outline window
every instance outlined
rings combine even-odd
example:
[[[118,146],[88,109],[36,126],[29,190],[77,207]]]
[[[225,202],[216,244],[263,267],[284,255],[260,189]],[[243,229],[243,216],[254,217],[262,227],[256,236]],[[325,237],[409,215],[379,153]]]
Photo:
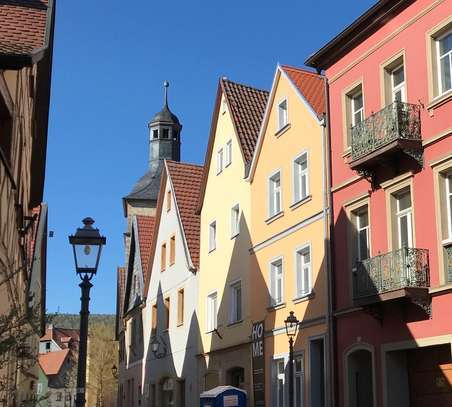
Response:
[[[206,328],[207,332],[210,332],[217,328],[217,314],[218,310],[217,305],[217,292],[210,294],[207,298],[207,323]]]
[[[180,289],[178,292],[178,323],[177,321],[178,326],[182,325],[184,322],[184,289]]]
[[[46,352],[50,352],[51,348],[51,344],[50,341],[45,343],[45,348]]]
[[[71,401],[71,394],[70,393],[66,393],[65,398],[66,401]]]
[[[167,193],[166,201],[167,211],[168,213],[171,209],[171,205],[172,197],[171,190],[168,190]]]
[[[162,132],[163,134],[162,133],[162,138],[167,139],[169,138],[169,129],[167,128],[163,128]]]
[[[402,64],[391,70],[391,90],[392,102],[406,102],[406,93],[405,80],[404,65]]]
[[[281,212],[281,176],[279,170],[269,178],[269,217],[274,216]]]
[[[62,401],[62,393],[60,392],[58,392],[56,396],[56,400],[58,401]]]
[[[297,277],[296,275],[297,293],[297,297],[301,297],[306,295],[311,292],[311,258],[310,247],[308,246],[301,249],[296,252],[296,269]]]
[[[238,281],[230,285],[230,323],[238,322],[242,320],[242,296],[241,281]]]
[[[304,381],[303,356],[296,356],[294,359],[294,407],[303,407],[303,395]]]
[[[408,189],[396,195],[396,216],[397,222],[398,244],[398,248],[407,247],[413,247],[412,215],[411,198],[410,190]]]
[[[229,166],[232,162],[232,140],[230,140],[226,143],[225,160],[225,167]]]
[[[274,361],[275,380],[274,399],[274,403],[275,407],[284,407],[285,403],[284,404],[285,394],[285,366],[284,359],[279,359]]]
[[[152,312],[151,331],[151,335],[154,336],[156,335],[157,327],[158,310],[157,303],[155,303],[152,307]]]
[[[223,150],[222,148],[218,150],[217,155],[217,175],[221,173],[223,169]]]
[[[168,297],[164,299],[165,318],[165,329],[169,330],[170,318],[170,298]]]
[[[240,232],[240,209],[239,204],[236,204],[231,210],[231,237],[233,237],[237,236]]]
[[[161,271],[164,271],[166,267],[166,243],[163,243],[161,246]]]
[[[451,90],[452,90],[452,32],[451,30],[436,40],[436,49],[438,73],[438,82],[439,94],[441,95]]]
[[[285,99],[279,103],[278,108],[278,130],[280,130],[285,127],[288,123],[288,116],[287,99]]]
[[[307,153],[304,153],[299,156],[293,161],[293,169],[294,191],[293,202],[295,203],[300,201],[306,198],[309,193],[308,188],[308,160]]]
[[[209,252],[210,252],[216,249],[216,221],[214,221],[210,223],[209,228]]]
[[[227,102],[225,97],[222,98],[221,107],[221,113],[224,114],[226,113],[227,109]]]
[[[271,297],[271,304],[272,306],[280,304],[283,302],[283,266],[282,259],[278,259],[270,263]]]
[[[175,261],[175,235],[174,235],[170,237],[170,260],[169,258],[170,265],[174,265]]]
[[[447,226],[448,236],[449,240],[452,240],[452,174],[448,174],[446,178],[445,177],[446,185],[446,198],[447,218]]]
[[[369,232],[369,226],[368,209],[367,205],[353,212],[355,222],[356,232],[356,239],[355,241],[356,253],[355,257],[357,261],[362,261],[370,257]]]
[[[363,88],[361,83],[353,86],[350,90],[346,91],[345,95],[344,106],[345,110],[344,127],[344,134],[346,135],[346,139],[344,139],[345,147],[347,148],[351,146],[351,141],[352,128],[360,123],[364,120],[364,107]]]
[[[37,394],[40,395],[42,394],[43,390],[43,385],[42,383],[38,383],[37,386]]]
[[[153,138],[156,139],[158,138],[158,129],[154,129],[153,131],[152,129]]]

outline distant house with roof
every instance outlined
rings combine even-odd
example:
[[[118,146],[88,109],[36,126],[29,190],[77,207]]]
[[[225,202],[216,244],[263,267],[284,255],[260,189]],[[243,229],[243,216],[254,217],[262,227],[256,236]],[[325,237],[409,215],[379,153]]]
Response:
[[[39,352],[39,365],[42,372],[39,376],[38,391],[38,400],[42,398],[39,405],[42,406],[63,407],[70,407],[75,405],[76,386],[76,370],[80,337],[79,336],[79,330],[74,329],[60,328],[49,325],[44,336],[40,339]]]

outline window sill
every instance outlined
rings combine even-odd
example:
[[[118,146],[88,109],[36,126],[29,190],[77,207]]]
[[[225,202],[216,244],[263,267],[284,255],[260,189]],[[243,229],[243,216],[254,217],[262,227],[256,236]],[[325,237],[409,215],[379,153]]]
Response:
[[[227,327],[228,325],[228,327],[232,327],[242,324],[243,320],[243,319],[240,320],[228,323]]]
[[[296,297],[292,300],[294,304],[298,304],[299,303],[308,301],[314,298],[315,296],[314,292],[312,291],[308,293],[298,297]]]
[[[239,237],[240,232],[238,232],[236,233],[232,235],[231,235],[230,239],[232,240],[236,238],[238,235]]]
[[[284,302],[277,304],[267,307],[268,312],[269,311],[273,311],[284,308],[286,307],[286,303]]]
[[[215,251],[216,250],[216,246],[215,248],[209,249],[208,253],[210,254],[211,253]]]
[[[347,158],[351,156],[351,147],[349,147],[345,149],[341,156],[342,156],[343,159]]]
[[[276,214],[272,216],[265,220],[265,222],[267,225],[280,218],[285,214],[283,213],[285,212],[281,211]]]
[[[447,102],[452,99],[452,90],[447,91],[447,92],[440,96],[435,97],[433,100],[431,100],[427,106],[427,110],[435,109],[436,108]]]
[[[226,168],[230,166],[231,164],[231,162],[228,162],[230,163],[225,164],[224,168]]]
[[[184,323],[182,322],[178,323],[177,322],[177,327],[180,327],[184,325]]]
[[[281,128],[275,133],[275,137],[280,137],[280,136],[291,128],[291,124],[289,123],[286,124],[286,125]]]
[[[307,196],[298,201],[293,203],[290,207],[291,210],[294,210],[306,203],[312,200],[312,195],[307,195]]]
[[[450,239],[446,239],[441,242],[443,247],[448,248],[446,247],[452,246],[452,239],[448,238]]]
[[[429,294],[433,296],[441,295],[447,293],[452,292],[452,283],[448,283],[437,287],[431,288],[429,290]]]

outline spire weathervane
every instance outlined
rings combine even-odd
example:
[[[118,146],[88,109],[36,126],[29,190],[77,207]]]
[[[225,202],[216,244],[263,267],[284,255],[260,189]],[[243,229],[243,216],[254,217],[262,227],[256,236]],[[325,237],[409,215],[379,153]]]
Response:
[[[163,84],[164,88],[164,106],[168,107],[168,92],[169,82],[165,80]]]

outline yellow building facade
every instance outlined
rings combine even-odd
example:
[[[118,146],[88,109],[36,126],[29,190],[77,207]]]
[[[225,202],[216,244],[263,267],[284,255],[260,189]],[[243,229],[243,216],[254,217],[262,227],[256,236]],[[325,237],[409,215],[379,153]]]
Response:
[[[232,385],[245,389],[251,396],[251,369],[250,348],[251,316],[251,297],[252,285],[249,278],[250,274],[250,185],[246,180],[258,133],[265,109],[268,92],[235,83],[224,78],[219,83],[205,163],[205,172],[200,195],[200,256],[198,313],[201,338],[199,356],[199,387],[201,391],[210,389],[219,385]]]
[[[264,321],[265,393],[265,406],[282,407],[288,404],[288,370],[289,348],[284,321],[292,310],[300,322],[294,345],[294,406],[325,406],[327,390],[327,342],[327,243],[328,239],[327,194],[327,168],[325,164],[326,134],[324,119],[325,105],[323,77],[301,69],[278,65],[248,177],[251,188],[251,205],[252,243],[250,260],[252,288],[251,321]]]

